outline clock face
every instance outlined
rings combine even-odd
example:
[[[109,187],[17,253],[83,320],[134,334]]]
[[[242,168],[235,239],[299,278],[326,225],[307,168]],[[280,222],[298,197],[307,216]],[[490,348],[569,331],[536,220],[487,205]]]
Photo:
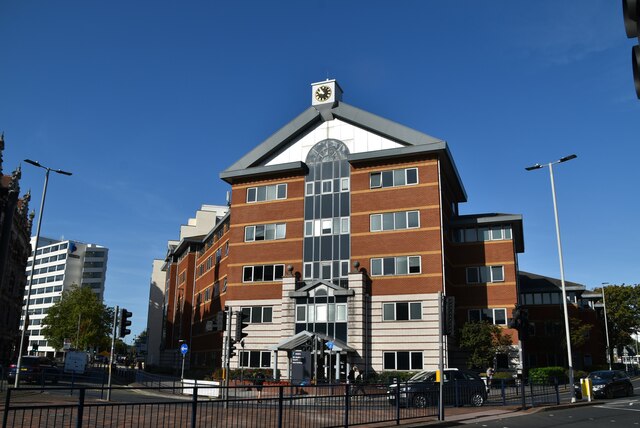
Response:
[[[328,100],[331,96],[332,92],[331,88],[328,86],[325,85],[318,87],[315,92],[314,95],[317,101],[323,102]]]

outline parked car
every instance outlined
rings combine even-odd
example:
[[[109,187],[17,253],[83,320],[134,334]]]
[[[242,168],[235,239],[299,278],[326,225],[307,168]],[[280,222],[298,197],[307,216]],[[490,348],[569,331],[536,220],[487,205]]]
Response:
[[[592,383],[592,392],[594,397],[599,398],[613,398],[616,396],[632,396],[634,393],[634,388],[630,379],[625,372],[617,370],[603,370],[591,372],[588,376]],[[577,398],[582,398],[581,386],[578,379],[578,381],[574,386]]]
[[[487,393],[484,381],[477,373],[471,371],[452,368],[444,370],[443,379],[444,387],[443,391],[444,403],[450,405],[462,405],[467,404],[478,407],[483,405],[487,397]],[[405,382],[401,382],[390,385],[387,391],[387,399],[391,405],[396,405],[397,389],[399,387],[400,406],[406,407],[412,406],[422,408],[437,405],[439,397],[439,383],[436,383],[436,371],[425,370],[418,373]]]
[[[45,382],[57,383],[60,379],[61,371],[53,360],[45,357],[29,356],[22,357],[22,362],[20,372],[20,380],[26,382],[34,382],[38,383]],[[10,365],[8,371],[7,376],[8,382],[15,382],[15,380],[17,369],[17,362]]]

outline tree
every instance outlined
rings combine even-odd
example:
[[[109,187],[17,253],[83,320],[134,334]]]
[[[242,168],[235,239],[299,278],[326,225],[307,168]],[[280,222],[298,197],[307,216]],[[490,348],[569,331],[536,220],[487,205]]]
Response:
[[[462,350],[470,353],[467,362],[468,368],[483,368],[493,366],[494,359],[496,354],[507,352],[510,345],[512,345],[512,335],[504,334],[501,327],[491,324],[485,321],[479,322],[468,322],[464,324],[460,331],[459,338],[459,345]]]
[[[610,344],[611,347],[610,352],[615,348],[621,349],[622,347],[633,343],[632,335],[640,330],[640,286],[636,285],[626,285],[609,285],[604,288]],[[594,291],[602,292],[602,288]]]
[[[584,323],[578,318],[571,317],[569,320],[570,326],[570,331],[571,341],[572,347],[580,348],[587,343],[591,329],[593,328],[593,324]],[[563,344],[566,350],[566,334],[563,338]]]
[[[52,306],[43,321],[44,326],[42,333],[52,346],[57,349],[62,349],[65,338],[71,339],[76,349],[85,350],[90,347],[100,347],[104,349],[108,349],[113,315],[113,309],[106,307],[88,287],[79,287],[75,284],[63,292],[61,300]]]

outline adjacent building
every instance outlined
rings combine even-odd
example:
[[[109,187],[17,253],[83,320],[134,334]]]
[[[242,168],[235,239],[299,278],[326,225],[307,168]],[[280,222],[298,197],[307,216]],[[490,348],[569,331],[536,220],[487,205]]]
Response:
[[[501,326],[518,341],[517,332],[506,327],[518,297],[518,254],[524,251],[521,215],[492,213],[461,214],[459,208],[468,198],[447,142],[343,103],[341,88],[334,79],[311,84],[311,106],[220,174],[230,186],[229,211],[218,217],[207,233],[193,233],[170,245],[164,262],[165,288],[163,300],[162,353],[176,353],[180,343],[190,344],[190,365],[213,371],[221,366],[223,337],[217,321],[224,308],[247,315],[249,324],[230,367],[268,368],[286,378],[300,376],[292,371],[292,356],[314,363],[302,376],[321,379],[345,378],[350,363],[371,371],[419,370],[438,366],[439,321],[442,316],[441,295],[455,297],[455,323],[484,319]],[[448,365],[459,365],[465,358],[457,349],[454,337],[446,342],[445,358]],[[504,358],[506,364],[516,364],[518,354],[516,345]]]
[[[73,286],[89,287],[96,295],[101,302],[104,296],[108,256],[108,248],[95,244],[90,244],[69,240],[40,237],[37,252],[28,258],[26,270],[27,281],[31,276],[33,264],[33,276],[31,293],[29,305],[29,320],[27,332],[29,337],[28,346],[28,351],[51,357],[55,357],[59,350],[49,346],[41,331],[44,326],[43,321],[47,314],[50,307],[60,300],[63,292]],[[23,309],[20,326],[23,327],[25,314]],[[35,248],[35,236],[31,240],[31,246]],[[28,293],[25,290],[23,305],[26,305],[26,297]]]
[[[24,288],[26,284],[24,273],[31,247],[29,241],[33,220],[33,213],[28,214],[28,206],[30,199],[30,192],[20,198],[20,190],[19,181],[21,177],[21,171],[19,167],[10,175],[3,175],[2,170],[2,154],[4,150],[4,135],[0,135],[0,305],[1,309],[0,314],[0,365],[6,366],[11,360],[19,345],[19,324]]]

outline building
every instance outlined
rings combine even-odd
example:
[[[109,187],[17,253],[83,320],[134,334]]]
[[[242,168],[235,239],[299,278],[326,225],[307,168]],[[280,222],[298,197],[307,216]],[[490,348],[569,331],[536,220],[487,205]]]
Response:
[[[69,240],[40,237],[33,267],[33,274],[32,287],[29,306],[29,323],[27,332],[29,336],[28,351],[36,351],[41,355],[53,357],[59,350],[50,347],[40,330],[44,327],[43,320],[47,314],[49,308],[60,300],[63,292],[73,286],[89,286],[101,302],[104,296],[108,256],[108,249],[100,245],[83,243]],[[28,259],[26,271],[27,281],[31,276],[31,269],[34,262],[34,256],[33,251]],[[31,237],[31,248],[35,247],[35,237]],[[24,310],[20,323],[21,329],[24,323]],[[23,305],[26,305],[26,298],[27,294],[26,290]]]
[[[267,368],[287,378],[345,379],[349,364],[357,364],[366,371],[418,370],[437,367],[439,351],[440,294],[456,298],[455,323],[483,319],[505,327],[517,342],[517,332],[507,329],[508,319],[517,301],[517,254],[524,251],[521,215],[506,214],[459,214],[459,206],[468,200],[448,143],[342,102],[342,88],[334,79],[311,84],[311,106],[220,174],[231,187],[229,213],[218,219],[207,234],[186,236],[169,249],[165,263],[166,280],[164,349],[176,350],[181,342],[189,343],[191,366],[213,369],[221,367],[223,340],[218,321],[225,306],[248,317],[247,335],[237,347],[237,355],[231,361],[231,367]],[[451,337],[445,345],[445,364],[458,365],[465,359]],[[292,357],[306,361],[302,375],[292,364]],[[518,352],[515,346],[506,363],[513,364]],[[235,328],[235,317],[225,326]]]
[[[0,306],[2,310],[0,314],[0,365],[6,366],[11,360],[19,345],[19,323],[24,289],[26,282],[24,272],[30,251],[29,239],[33,221],[33,213],[28,214],[29,193],[21,197],[19,183],[21,176],[21,171],[19,167],[10,175],[2,175],[2,154],[4,150],[4,135],[0,135]]]
[[[521,271],[519,275],[520,291],[520,302],[528,311],[529,327],[528,336],[524,346],[525,363],[527,367],[568,366],[561,281],[557,279]],[[579,344],[572,338],[572,360],[575,369],[588,370],[594,367],[603,367],[607,365],[606,352],[606,340],[602,307],[602,294],[588,291],[583,284],[565,281],[568,313],[571,331],[575,334],[575,329],[581,326],[586,328]]]

